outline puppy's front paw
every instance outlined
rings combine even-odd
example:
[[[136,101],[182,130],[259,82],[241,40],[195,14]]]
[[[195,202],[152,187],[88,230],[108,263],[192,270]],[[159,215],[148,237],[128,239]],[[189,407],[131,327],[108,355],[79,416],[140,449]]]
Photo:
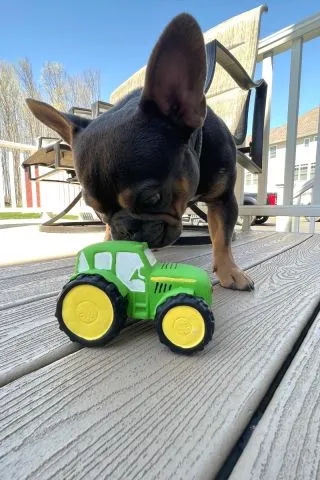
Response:
[[[219,268],[215,268],[215,271],[220,281],[222,287],[237,290],[246,291],[250,291],[254,289],[254,283],[252,279],[244,272],[235,265],[234,265],[227,268],[224,266]]]

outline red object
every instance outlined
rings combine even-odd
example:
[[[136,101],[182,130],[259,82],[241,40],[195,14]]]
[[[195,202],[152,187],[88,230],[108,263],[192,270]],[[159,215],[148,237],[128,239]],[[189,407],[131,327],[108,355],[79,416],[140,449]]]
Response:
[[[277,205],[277,193],[268,193],[267,198],[267,204],[270,205]]]
[[[26,206],[28,207],[32,207],[32,187],[27,170],[25,170],[24,173],[25,182],[26,190]]]
[[[36,182],[35,188],[36,198],[33,198],[32,187],[32,183],[29,177],[28,171],[25,169],[24,173],[24,177],[26,190],[26,206],[29,207],[41,207],[41,194],[39,182]],[[35,175],[38,176],[39,174],[39,169],[37,165],[35,168]]]

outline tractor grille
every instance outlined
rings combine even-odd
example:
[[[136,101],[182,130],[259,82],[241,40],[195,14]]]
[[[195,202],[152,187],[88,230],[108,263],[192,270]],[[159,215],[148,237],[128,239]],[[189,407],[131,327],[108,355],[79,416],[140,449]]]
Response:
[[[160,282],[156,282],[155,286],[154,293],[164,293],[171,290],[172,288],[172,284],[164,283]]]
[[[176,269],[178,265],[177,263],[165,263],[161,265],[161,269],[165,270],[169,270]]]

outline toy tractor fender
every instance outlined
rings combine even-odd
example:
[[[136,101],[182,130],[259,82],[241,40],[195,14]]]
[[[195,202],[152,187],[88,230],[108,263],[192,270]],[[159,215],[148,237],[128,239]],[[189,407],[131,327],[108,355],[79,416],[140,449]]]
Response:
[[[128,293],[128,289],[121,281],[112,271],[91,269],[89,274],[92,275],[97,275],[102,277],[106,281],[115,285],[119,291],[122,297],[127,297]],[[79,273],[81,274],[75,275],[72,278],[72,280],[83,274]]]
[[[153,314],[153,318],[155,318],[158,308],[162,305],[169,299],[173,298],[181,294],[183,294],[194,295],[194,291],[193,289],[189,287],[189,288],[178,287],[176,288],[171,290],[163,295],[159,301],[154,306],[152,314]]]

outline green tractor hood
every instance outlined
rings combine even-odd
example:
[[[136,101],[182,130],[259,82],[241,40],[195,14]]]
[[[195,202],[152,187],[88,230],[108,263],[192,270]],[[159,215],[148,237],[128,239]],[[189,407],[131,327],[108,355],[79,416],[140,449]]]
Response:
[[[212,304],[212,286],[207,272],[195,266],[177,263],[157,263],[152,269],[150,276],[150,280],[153,282],[158,282],[171,284],[175,287],[188,287],[192,289],[194,293],[193,294],[202,298],[210,305]]]

